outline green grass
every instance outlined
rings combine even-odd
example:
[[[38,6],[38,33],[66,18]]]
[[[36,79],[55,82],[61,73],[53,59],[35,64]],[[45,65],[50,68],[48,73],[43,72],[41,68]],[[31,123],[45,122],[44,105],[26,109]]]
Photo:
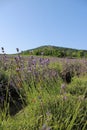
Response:
[[[7,111],[7,107],[9,110],[9,102],[7,106],[7,103],[4,110],[0,109],[0,130],[86,130],[87,128],[87,75],[79,75],[79,77],[78,78],[75,74],[74,77],[73,75],[72,82],[68,84],[63,82],[61,78],[60,74],[63,68],[61,64],[62,63],[54,63],[56,64],[50,63],[49,67],[45,65],[43,66],[36,66],[36,70],[32,69],[32,73],[28,73],[25,67],[23,71],[15,70],[17,69],[15,68],[20,69],[20,63],[22,62],[18,62],[13,65],[14,69],[10,67],[9,69],[4,71],[1,76],[1,81],[5,81],[5,85],[9,85],[10,80],[13,76],[13,80],[12,80],[15,84],[17,88],[19,88],[20,92],[20,96],[23,102],[23,106],[21,110],[13,116],[10,116],[12,115],[6,113]],[[65,84],[66,87],[64,88],[61,87],[62,84]],[[26,106],[24,103],[24,99],[23,101],[24,96],[26,101]],[[56,72],[60,75],[57,75],[53,72]],[[6,84],[7,80],[9,82]]]
[[[47,88],[46,85],[42,90],[38,91],[34,88],[32,88],[32,91],[28,93],[28,104],[26,107],[13,117],[8,116],[7,121],[5,118],[2,122],[1,120],[0,126],[2,130],[30,130],[41,130],[44,125],[49,128],[49,127],[54,130],[73,130],[77,129],[79,130],[81,129],[86,130],[87,126],[87,120],[86,122],[87,114],[87,100],[85,99],[79,99],[82,97],[79,97],[80,95],[76,93],[75,95],[70,93],[70,90],[65,93],[61,95],[60,92],[60,83],[57,82],[53,88],[50,88],[48,84]],[[78,81],[78,77],[77,79],[75,78],[71,84],[72,88],[74,84],[79,85]],[[84,90],[84,87],[85,81],[83,83],[80,87],[83,87]],[[70,87],[70,85],[66,86],[69,87]],[[49,88],[48,90],[46,89]],[[81,78],[80,80],[82,80]],[[39,87],[38,89],[40,89]],[[82,96],[84,96],[83,94]]]

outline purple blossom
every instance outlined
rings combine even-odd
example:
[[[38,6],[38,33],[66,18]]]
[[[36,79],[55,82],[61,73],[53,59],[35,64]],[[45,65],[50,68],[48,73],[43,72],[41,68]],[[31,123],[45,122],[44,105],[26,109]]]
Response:
[[[36,60],[34,58],[32,61],[32,65],[36,65]]]
[[[18,68],[16,68],[16,72],[19,72],[21,70]]]
[[[16,48],[17,52],[19,52],[19,48]]]
[[[43,125],[41,130],[50,130],[52,129],[45,124]]]
[[[17,61],[19,60],[17,56],[16,55],[14,59]]]
[[[61,86],[61,89],[65,89],[66,87],[65,83],[64,85],[63,83]]]
[[[65,101],[66,101],[67,98],[65,94],[63,97],[64,102]]]
[[[60,92],[61,94],[65,94],[66,93],[65,88],[66,90],[66,86],[67,85],[63,84],[61,86]]]
[[[2,51],[4,50],[4,47],[1,47]]]

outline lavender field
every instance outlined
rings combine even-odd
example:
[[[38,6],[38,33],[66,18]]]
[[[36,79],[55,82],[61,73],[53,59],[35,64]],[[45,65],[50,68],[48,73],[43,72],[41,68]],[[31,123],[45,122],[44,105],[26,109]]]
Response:
[[[19,49],[17,47],[17,54],[15,55],[9,55],[5,54],[4,49],[3,47],[2,49],[2,53],[0,56],[0,130],[86,130],[87,128],[87,59],[85,58],[81,58],[77,59],[75,58],[71,59],[69,58],[61,58],[46,56],[33,56],[31,55],[27,56],[23,56],[19,53]]]

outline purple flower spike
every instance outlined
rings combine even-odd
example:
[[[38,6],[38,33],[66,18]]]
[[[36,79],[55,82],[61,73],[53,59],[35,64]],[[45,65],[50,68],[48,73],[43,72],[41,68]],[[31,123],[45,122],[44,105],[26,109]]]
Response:
[[[1,47],[2,51],[4,51],[4,47]]]
[[[19,48],[16,48],[17,52],[19,52]]]

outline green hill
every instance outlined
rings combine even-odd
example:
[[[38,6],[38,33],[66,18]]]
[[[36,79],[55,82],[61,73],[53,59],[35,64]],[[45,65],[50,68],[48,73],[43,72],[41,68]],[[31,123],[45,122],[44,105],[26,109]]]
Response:
[[[87,50],[80,50],[69,48],[62,47],[52,46],[43,46],[33,49],[20,52],[24,55],[35,55],[39,56],[40,55],[49,56],[64,57],[72,58],[75,57],[75,58],[84,57],[86,58],[87,56]]]

